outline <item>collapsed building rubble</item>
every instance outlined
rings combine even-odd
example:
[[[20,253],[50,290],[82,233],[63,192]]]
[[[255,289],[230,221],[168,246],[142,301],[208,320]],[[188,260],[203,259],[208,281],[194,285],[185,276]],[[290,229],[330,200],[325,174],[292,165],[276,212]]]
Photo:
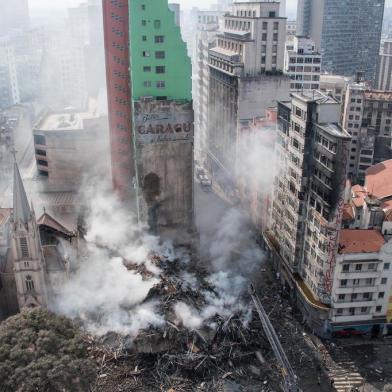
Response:
[[[160,327],[152,327],[141,331],[135,336],[125,336],[114,333],[109,333],[99,338],[90,338],[90,350],[100,369],[95,391],[165,391],[169,392],[194,391],[279,391],[281,383],[281,369],[275,359],[269,343],[263,332],[261,323],[251,304],[251,299],[246,293],[246,287],[234,311],[210,313],[196,328],[190,328],[176,313],[176,304],[183,303],[200,315],[209,304],[210,297],[220,298],[219,289],[212,283],[208,271],[194,263],[183,263],[180,259],[171,260],[153,254],[149,259],[160,271],[160,281],[150,291],[145,301],[159,301],[158,307],[165,317],[166,323]],[[302,333],[292,320],[282,320],[280,332],[282,341],[288,345],[288,355],[293,362],[294,368],[304,367],[316,368],[316,360],[309,347],[301,341]],[[272,319],[276,321],[281,303],[275,298],[268,298],[264,295]],[[129,262],[124,262],[128,270],[140,273],[147,278],[151,273],[148,268]],[[184,272],[197,280],[184,279]],[[224,308],[224,300],[218,303]]]

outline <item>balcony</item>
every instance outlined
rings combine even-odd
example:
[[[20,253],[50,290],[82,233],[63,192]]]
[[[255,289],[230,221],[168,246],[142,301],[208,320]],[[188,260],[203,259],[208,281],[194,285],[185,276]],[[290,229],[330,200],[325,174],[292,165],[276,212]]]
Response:
[[[216,47],[209,50],[209,66],[229,74],[232,75],[238,75],[242,72],[243,66],[241,55],[233,51],[232,51],[218,47]]]

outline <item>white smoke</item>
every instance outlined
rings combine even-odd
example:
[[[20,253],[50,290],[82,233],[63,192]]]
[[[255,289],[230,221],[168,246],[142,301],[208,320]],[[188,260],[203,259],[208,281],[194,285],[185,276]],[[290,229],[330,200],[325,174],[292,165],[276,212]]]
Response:
[[[152,251],[162,254],[167,253],[167,243],[163,248],[159,243],[158,239],[146,233],[143,227],[137,224],[131,212],[124,209],[117,197],[104,186],[100,185],[87,188],[86,197],[89,201],[89,209],[87,220],[86,246],[82,251],[83,255],[76,255],[72,248],[68,249],[63,242],[64,253],[70,260],[72,272],[70,278],[60,289],[53,307],[57,311],[72,318],[80,319],[92,333],[102,335],[111,331],[133,336],[136,336],[139,330],[153,326],[160,327],[164,322],[164,318],[160,313],[156,303],[145,301],[150,289],[159,282],[160,269],[152,263],[148,256]],[[134,265],[144,266],[150,273],[147,278],[137,272],[129,269],[125,266],[128,262]]]

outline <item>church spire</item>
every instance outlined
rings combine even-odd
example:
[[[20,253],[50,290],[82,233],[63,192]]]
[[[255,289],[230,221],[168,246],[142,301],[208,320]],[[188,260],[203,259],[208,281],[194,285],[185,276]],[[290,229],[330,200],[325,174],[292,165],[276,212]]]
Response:
[[[25,224],[30,220],[31,212],[25,190],[19,170],[16,160],[15,159],[14,166],[14,173],[13,196],[13,204],[14,222],[21,222]]]

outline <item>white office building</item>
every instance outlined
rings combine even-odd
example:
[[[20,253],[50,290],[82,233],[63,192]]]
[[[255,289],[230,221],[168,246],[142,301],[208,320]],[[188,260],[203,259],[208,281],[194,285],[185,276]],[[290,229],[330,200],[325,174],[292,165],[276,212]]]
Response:
[[[291,83],[290,85],[291,91],[295,91],[311,89],[315,90],[319,89],[320,72],[321,62],[321,55],[316,51],[314,42],[310,38],[296,36],[293,40],[293,49],[290,51],[286,44],[285,63],[285,73],[291,77]]]

